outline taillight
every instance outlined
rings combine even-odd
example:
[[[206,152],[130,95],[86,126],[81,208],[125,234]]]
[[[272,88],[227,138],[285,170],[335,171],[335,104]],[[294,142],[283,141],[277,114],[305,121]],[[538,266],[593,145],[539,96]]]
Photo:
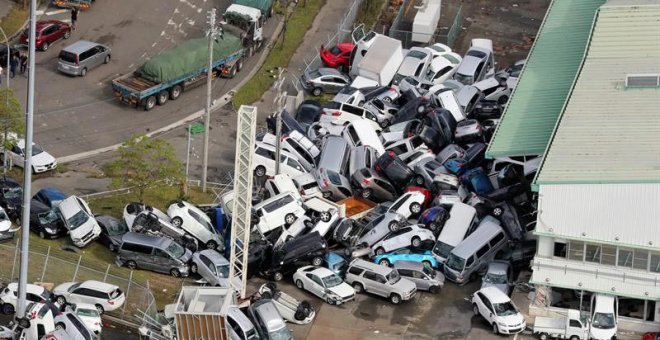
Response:
[[[75,60],[75,64],[78,65],[79,65],[79,57],[80,56],[76,55]]]
[[[332,114],[332,116],[341,116],[341,112],[339,111],[333,111]]]
[[[362,182],[364,185],[368,185],[370,183],[369,179],[363,179]]]
[[[396,92],[396,89],[391,87],[391,89],[390,87],[388,91],[391,92]]]
[[[388,154],[388,155],[390,158],[394,158],[395,157],[395,153],[393,151],[389,151]]]
[[[281,139],[283,142],[287,137],[288,139],[288,134],[284,134]]]
[[[325,189],[326,188],[329,186],[328,181],[324,179],[323,181],[323,185]]]
[[[115,304],[115,301],[110,300],[109,302],[108,300],[108,304],[113,305]]]

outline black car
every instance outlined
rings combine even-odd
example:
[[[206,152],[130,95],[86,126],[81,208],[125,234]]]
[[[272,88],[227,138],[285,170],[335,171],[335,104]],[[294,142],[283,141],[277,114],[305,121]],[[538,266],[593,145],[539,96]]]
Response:
[[[18,218],[21,213],[22,209],[23,192],[22,188],[17,181],[9,177],[4,177],[0,179],[0,187],[2,191],[2,195],[0,197],[0,204],[7,213],[10,218],[14,219]]]
[[[122,236],[129,231],[124,221],[107,215],[96,215],[95,218],[101,229],[101,234],[98,240],[111,251],[113,252],[117,251],[122,241]]]
[[[290,133],[288,132],[295,130],[299,132],[304,135],[306,135],[306,129],[292,116],[286,111],[281,113],[282,125],[282,134]],[[276,134],[276,123],[277,117],[273,114],[266,118],[267,127],[270,133]]]
[[[426,124],[439,132],[444,140],[444,144],[449,144],[453,143],[454,134],[457,126],[457,123],[451,112],[445,109],[435,109],[427,114],[425,118]]]
[[[45,187],[38,191],[32,198],[39,201],[51,209],[58,205],[60,202],[68,197],[64,192],[57,188],[53,187]]]
[[[470,116],[479,120],[493,119],[497,119],[501,117],[502,111],[502,107],[497,101],[493,101],[481,100],[475,106]]]
[[[325,240],[317,231],[311,233],[299,236],[283,244],[279,247],[273,249],[270,263],[264,262],[265,267],[261,272],[266,276],[271,277],[276,281],[282,280],[284,276],[293,272],[303,266],[311,264],[317,266],[322,265],[324,257],[327,251],[327,244]]]
[[[61,236],[66,235],[67,231],[62,220],[58,214],[53,210],[41,202],[35,199],[31,199],[30,216],[30,222],[29,226],[31,231],[36,233],[41,239],[53,239]]]
[[[302,127],[306,130],[310,125],[319,120],[321,115],[322,109],[321,105],[318,101],[314,100],[306,100],[301,103],[296,112],[295,118]]]
[[[421,116],[431,107],[432,103],[428,97],[416,97],[414,98],[410,98],[399,110],[394,119],[391,123],[395,124],[415,119]]]
[[[395,187],[404,188],[408,185],[411,179],[415,174],[393,151],[389,151],[377,158],[374,168],[377,172],[387,178]]]

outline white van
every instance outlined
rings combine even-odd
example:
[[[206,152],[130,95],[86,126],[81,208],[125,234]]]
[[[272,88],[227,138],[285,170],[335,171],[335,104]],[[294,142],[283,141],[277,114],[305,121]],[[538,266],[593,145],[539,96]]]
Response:
[[[352,147],[363,146],[369,146],[375,149],[378,155],[384,154],[385,150],[380,139],[370,123],[365,120],[356,120],[348,124],[343,131],[342,135],[349,143]]]
[[[437,102],[441,107],[449,111],[457,122],[459,122],[466,119],[466,117],[462,107],[459,103],[454,91],[443,91],[436,94]]]
[[[61,217],[68,231],[70,237],[75,246],[80,247],[84,247],[95,239],[99,237],[101,233],[101,229],[94,217],[87,203],[79,197],[73,195],[62,201],[56,208],[57,212]]]
[[[268,179],[265,183],[265,187],[271,196],[268,197],[273,197],[283,193],[289,192],[300,198],[300,195],[297,188],[292,179],[288,174],[278,174],[273,177]]]
[[[439,235],[436,243],[432,251],[433,255],[440,263],[444,263],[452,250],[471,233],[475,224],[476,216],[476,209],[469,205],[457,202],[453,204],[450,213],[450,217],[446,222]]]
[[[275,147],[266,143],[256,142],[254,155],[253,158],[254,174],[258,177],[269,176],[275,176]],[[287,174],[293,177],[310,171],[303,166],[303,165],[294,155],[281,149],[280,158],[280,169],[281,173]]]
[[[306,213],[302,205],[302,201],[295,195],[287,192],[270,198],[254,206],[254,212],[259,221],[255,224],[260,232],[264,235],[273,230],[283,225],[290,225]]]
[[[591,298],[591,318],[589,336],[590,339],[601,340],[612,339],[616,336],[618,328],[618,298],[614,296],[598,294],[594,294]]]

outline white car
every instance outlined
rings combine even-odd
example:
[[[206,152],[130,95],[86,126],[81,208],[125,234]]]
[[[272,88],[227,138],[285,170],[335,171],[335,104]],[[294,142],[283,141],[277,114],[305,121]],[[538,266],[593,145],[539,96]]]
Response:
[[[425,241],[435,241],[435,237],[432,231],[428,229],[419,227],[418,225],[410,225],[402,227],[395,231],[390,233],[384,238],[372,246],[372,250],[375,255],[379,255],[399,249],[411,246],[418,249]]]
[[[399,156],[415,151],[421,150],[426,151],[430,149],[428,147],[419,136],[414,136],[407,138],[403,139],[390,144],[386,146],[385,150],[394,152],[395,155]]]
[[[69,232],[69,235],[74,245],[78,247],[83,247],[87,245],[95,239],[99,237],[101,233],[101,229],[94,217],[87,203],[79,197],[72,195],[64,200],[56,207],[57,213],[61,216],[65,226]]]
[[[54,318],[56,330],[47,335],[43,340],[94,340],[99,339],[97,335],[87,328],[83,320],[75,314],[71,312],[65,312],[58,315]]]
[[[449,53],[452,53],[452,49],[448,46],[444,44],[440,43],[435,43],[435,44],[425,47],[425,49],[429,51],[431,54],[433,58]]]
[[[482,92],[484,96],[483,100],[493,101],[497,101],[500,105],[504,105],[508,100],[511,94],[512,89],[508,87],[506,78],[501,78],[497,76],[488,78],[472,84]]]
[[[94,280],[89,280],[81,283],[73,282],[62,283],[53,289],[53,294],[57,303],[63,306],[67,303],[71,303],[75,304],[84,303],[94,305],[101,315],[106,311],[113,311],[121,307],[126,299],[125,295],[118,286]]]
[[[32,169],[33,173],[39,173],[55,169],[58,165],[56,160],[52,155],[45,151],[37,144],[33,142],[32,149]],[[25,157],[25,140],[17,137],[15,134],[11,133],[8,136],[8,140],[10,140],[12,145],[10,150],[8,150],[10,159],[13,165],[23,168]]]
[[[401,80],[407,76],[418,77],[423,77],[426,73],[432,58],[432,54],[427,49],[419,47],[412,47],[405,56],[393,79],[393,84],[398,85]]]
[[[96,334],[100,334],[102,331],[102,324],[101,317],[98,311],[94,305],[81,303],[79,304],[74,304],[67,306],[66,310],[75,314],[81,319],[87,328]]]
[[[12,228],[12,223],[10,219],[5,210],[1,207],[0,208],[0,241],[3,240],[12,239],[15,231],[17,230],[13,229]]]
[[[352,286],[346,283],[336,274],[330,270],[324,267],[305,266],[298,269],[293,275],[293,281],[299,289],[303,289],[317,296],[330,304],[340,305],[354,299],[355,295],[355,291]]]
[[[315,222],[314,226],[309,232],[311,233],[315,231],[319,233],[323,237],[330,231],[340,217],[340,206],[333,202],[321,197],[312,197],[312,198],[305,200],[303,204],[308,209],[308,214],[312,216]]]
[[[314,197],[322,197],[322,192],[314,175],[309,173],[305,173],[295,177],[292,179],[302,199],[308,199]]]
[[[372,126],[375,131],[380,131],[381,129],[378,119],[372,112],[362,107],[355,106],[345,103],[330,102],[323,108],[319,123],[330,123],[334,125],[344,125],[351,122],[359,120],[365,120]]]
[[[254,167],[254,173],[256,177],[273,176],[275,175],[275,163],[276,151],[274,146],[261,142],[256,142],[252,163]],[[308,172],[303,163],[300,162],[296,156],[284,150],[281,150],[280,157],[280,171],[293,177]]]
[[[18,283],[14,282],[7,285],[0,294],[0,310],[4,314],[12,314],[15,312],[17,305],[18,287]],[[51,293],[43,287],[32,284],[27,284],[27,298],[28,302],[39,302],[51,299]]]
[[[424,76],[425,80],[437,85],[437,84],[441,84],[445,81],[451,79],[456,71],[462,59],[462,57],[456,53],[450,52],[450,54],[443,55],[436,57],[432,60],[426,73]]]
[[[425,198],[424,194],[420,192],[416,191],[412,191],[403,194],[388,208],[387,212],[394,212],[405,217],[406,219],[413,215],[418,215],[421,211]]]
[[[302,206],[302,201],[294,195],[290,193],[282,193],[282,194],[272,197],[254,206],[253,209],[257,219],[256,226],[260,232],[264,235],[273,230],[283,225],[290,225],[305,214],[305,210]]]
[[[525,319],[513,303],[509,297],[496,287],[487,287],[475,292],[472,296],[473,311],[476,316],[481,315],[492,328],[494,334],[516,334],[522,332],[526,327]]]
[[[271,299],[277,310],[283,319],[289,322],[297,324],[308,324],[312,322],[316,314],[312,306],[306,301],[299,301],[293,297],[278,289],[274,283],[265,283],[259,289],[259,293],[263,299]],[[292,339],[288,337],[284,337],[281,339]],[[275,339],[280,339],[279,337],[275,337]],[[270,320],[266,321],[270,324]]]
[[[205,245],[207,249],[215,249],[223,243],[215,228],[212,224],[210,218],[201,210],[188,202],[182,201],[170,205],[167,210],[167,214],[171,219],[172,226],[182,229]]]

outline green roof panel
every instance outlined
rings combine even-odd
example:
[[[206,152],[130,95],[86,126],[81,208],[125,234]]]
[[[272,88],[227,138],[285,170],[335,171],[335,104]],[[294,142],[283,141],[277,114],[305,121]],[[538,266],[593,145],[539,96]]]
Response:
[[[540,155],[544,152],[581,63],[596,11],[606,0],[553,0],[549,7],[518,83],[511,97],[487,151],[487,157]]]

